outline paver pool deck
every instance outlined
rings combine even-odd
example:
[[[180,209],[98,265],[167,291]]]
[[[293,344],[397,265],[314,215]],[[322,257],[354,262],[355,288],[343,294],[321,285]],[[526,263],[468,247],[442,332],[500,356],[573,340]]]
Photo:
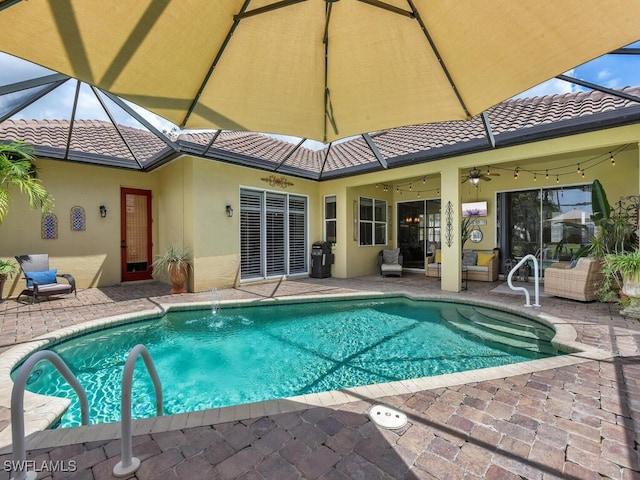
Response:
[[[616,304],[584,303],[544,296],[536,312],[556,317],[575,328],[577,341],[608,353],[562,366],[541,366],[525,373],[514,372],[494,378],[481,372],[455,377],[436,386],[407,384],[338,393],[329,401],[321,396],[199,412],[135,421],[132,453],[142,461],[132,478],[143,479],[342,479],[581,479],[640,479],[640,321],[620,316]],[[141,283],[79,291],[77,297],[60,297],[32,305],[9,299],[0,303],[0,352],[63,328],[106,317],[143,311],[174,303],[212,301],[210,292],[169,296],[167,284]],[[120,459],[119,424],[110,424],[41,432],[28,437],[28,457],[37,465],[62,465],[73,471],[39,472],[38,478],[112,479],[112,468]],[[251,285],[218,291],[220,300],[247,300],[372,292],[400,292],[415,295],[442,295],[437,279],[410,273],[401,278],[362,277],[351,279],[304,279]],[[501,283],[469,282],[468,290],[446,297],[497,303],[528,313],[523,296],[491,292]],[[399,430],[380,429],[367,416],[370,406],[383,403],[406,413],[409,422]],[[5,443],[0,451],[0,480],[10,477],[11,446]],[[0,431],[10,427],[10,410],[0,404]]]

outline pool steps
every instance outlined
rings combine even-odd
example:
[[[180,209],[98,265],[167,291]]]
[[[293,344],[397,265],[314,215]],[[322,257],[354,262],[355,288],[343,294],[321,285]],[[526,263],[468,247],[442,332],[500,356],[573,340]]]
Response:
[[[471,306],[467,306],[455,309],[458,317],[443,310],[442,317],[448,324],[456,329],[477,337],[483,340],[544,355],[557,355],[559,351],[549,342],[555,332],[546,327],[524,319],[520,321],[509,321],[494,317],[482,312]]]

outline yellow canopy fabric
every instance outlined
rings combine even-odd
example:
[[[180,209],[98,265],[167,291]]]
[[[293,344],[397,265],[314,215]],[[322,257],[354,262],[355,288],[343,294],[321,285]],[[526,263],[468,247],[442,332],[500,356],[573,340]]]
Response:
[[[520,92],[594,58],[640,39],[640,2],[591,0],[423,0],[344,0],[334,1],[218,0],[129,0],[125,1],[91,0],[23,0],[0,9],[3,33],[0,50],[79,79],[130,100],[183,127],[236,129],[293,135],[327,142],[352,135],[405,125],[469,118]],[[260,8],[275,4],[278,8],[264,11]]]

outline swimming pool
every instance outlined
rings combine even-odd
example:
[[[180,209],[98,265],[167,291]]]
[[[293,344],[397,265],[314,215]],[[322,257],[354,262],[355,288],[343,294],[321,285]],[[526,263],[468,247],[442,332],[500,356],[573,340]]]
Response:
[[[171,312],[161,318],[106,329],[77,337],[50,347],[64,359],[86,390],[89,398],[91,423],[113,422],[120,420],[120,386],[124,362],[130,349],[138,343],[145,344],[150,351],[163,384],[165,414],[178,413],[369,384],[436,375],[527,361],[559,354],[550,343],[554,330],[533,320],[485,307],[455,303],[410,300],[405,298],[335,301],[263,306],[225,307],[215,315],[209,310]],[[70,398],[72,404],[61,420],[61,426],[78,425],[80,416],[75,394],[48,363],[43,362],[35,368],[27,388],[33,392]],[[133,417],[140,418],[155,415],[153,388],[140,360],[133,383]]]

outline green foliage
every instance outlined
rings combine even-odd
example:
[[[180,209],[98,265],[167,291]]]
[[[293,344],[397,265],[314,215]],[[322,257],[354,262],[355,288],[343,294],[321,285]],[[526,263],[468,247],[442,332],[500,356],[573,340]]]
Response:
[[[4,275],[8,275],[11,278],[18,270],[16,262],[12,260],[7,260],[7,261],[0,259],[0,276]]]
[[[35,161],[35,153],[31,146],[22,142],[13,142],[9,144],[0,144],[0,225],[8,212],[10,204],[10,186],[16,187],[24,194],[28,196],[29,204],[32,209],[39,208],[43,214],[48,213],[54,208],[54,198],[46,191],[38,177]]]
[[[464,217],[461,224],[461,239],[462,247],[464,250],[464,246],[469,239],[473,228],[472,222],[475,220],[475,217],[472,216],[468,217]]]
[[[594,222],[598,222],[610,218],[611,208],[607,198],[606,193],[600,181],[596,179],[593,181],[591,193],[592,197],[592,215],[591,217]]]
[[[575,257],[590,256],[603,259],[607,254],[631,252],[638,248],[638,214],[637,205],[627,199],[620,199],[614,207],[610,205],[603,187],[598,180],[594,180],[592,187],[592,214],[591,218],[595,226],[595,233],[589,243],[580,248]]]

